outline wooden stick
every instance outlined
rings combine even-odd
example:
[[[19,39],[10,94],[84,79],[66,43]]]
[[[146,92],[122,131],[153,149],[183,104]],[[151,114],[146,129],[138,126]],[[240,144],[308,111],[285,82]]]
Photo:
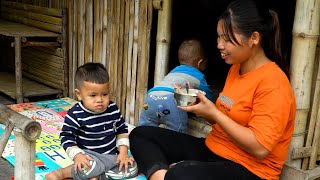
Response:
[[[58,42],[48,42],[32,41],[28,41],[26,42],[22,44],[21,43],[21,47],[34,46],[45,46],[58,47],[62,45]]]
[[[14,125],[10,122],[8,122],[5,128],[4,134],[2,135],[0,143],[0,156],[2,156],[2,154],[5,148],[9,138],[14,127]]]

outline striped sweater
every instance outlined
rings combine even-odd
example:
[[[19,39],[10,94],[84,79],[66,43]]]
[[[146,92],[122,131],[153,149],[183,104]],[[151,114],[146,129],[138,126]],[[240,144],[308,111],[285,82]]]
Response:
[[[81,102],[76,103],[68,112],[65,117],[64,124],[62,130],[60,134],[61,144],[65,151],[68,147],[77,146],[82,149],[88,149],[96,152],[102,154],[117,154],[118,150],[116,146],[116,136],[119,134],[128,133],[128,129],[118,107],[114,102],[110,101],[108,108],[102,113],[96,113],[89,110],[85,108]]]

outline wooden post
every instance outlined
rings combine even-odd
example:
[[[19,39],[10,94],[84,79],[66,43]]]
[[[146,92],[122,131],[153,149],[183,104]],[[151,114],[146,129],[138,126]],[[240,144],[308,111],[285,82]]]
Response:
[[[1,140],[0,152],[2,153],[14,126],[15,144],[15,168],[14,175],[16,180],[35,179],[35,147],[36,139],[40,136],[41,132],[41,127],[39,122],[30,119],[14,111],[2,104],[0,104],[0,124],[6,124],[6,128],[4,136]]]
[[[31,180],[35,179],[35,141],[30,141],[26,139],[23,135],[22,131],[19,129],[14,129],[15,143],[15,164],[14,179],[17,180]]]
[[[296,7],[294,23],[293,28],[293,38],[291,55],[290,70],[291,77],[290,79],[294,92],[296,99],[297,109],[295,121],[295,126],[294,133],[293,137],[291,141],[287,163],[293,167],[300,169],[301,167],[301,160],[294,160],[290,159],[293,149],[303,147],[305,138],[307,121],[310,105],[311,88],[312,84],[311,81],[314,67],[313,66],[315,60],[315,56],[317,41],[319,34],[319,12],[319,1],[315,0],[296,0]]]
[[[158,16],[158,25],[156,41],[156,55],[155,66],[154,83],[155,85],[162,80],[167,73],[168,72],[169,54],[171,39],[171,24],[172,18],[171,20],[172,12],[172,0],[163,0],[162,7],[160,11],[159,9]]]
[[[15,67],[16,85],[16,97],[17,103],[22,103],[23,101],[23,95],[22,78],[22,67],[21,56],[21,37],[17,36],[16,36],[14,41],[15,53]]]

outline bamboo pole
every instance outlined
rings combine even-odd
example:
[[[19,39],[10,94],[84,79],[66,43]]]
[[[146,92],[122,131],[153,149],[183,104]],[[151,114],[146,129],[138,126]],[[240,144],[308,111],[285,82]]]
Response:
[[[121,86],[122,68],[122,59],[119,59],[119,54],[120,38],[121,40],[120,33],[120,1],[116,0],[114,2],[115,15],[114,18],[115,18],[114,31],[114,43],[115,41],[114,48],[114,60],[116,72],[115,76],[117,80],[120,80],[116,83],[114,83],[114,92],[115,97],[114,99],[119,105],[121,98]]]
[[[130,114],[131,98],[131,89],[132,85],[131,84],[132,76],[133,52],[133,48],[134,24],[135,18],[134,14],[135,10],[134,5],[135,7],[135,0],[129,0],[129,23],[129,30],[128,49],[127,51],[128,55],[128,60],[127,69],[128,75],[127,73],[126,92],[126,114],[125,112],[127,122],[128,122],[133,125],[134,125],[134,122],[131,118]]]
[[[84,51],[85,62],[93,62],[93,35],[93,0],[86,0],[86,7],[85,26],[85,46]]]
[[[317,39],[319,35],[319,24],[315,21],[319,21],[319,11],[315,9],[320,2],[316,3],[317,0],[296,0],[296,7],[294,23],[293,28],[293,39],[291,55],[290,72],[291,70],[291,82],[294,92],[296,98],[297,108],[295,121],[295,125],[294,134],[291,141],[289,152],[289,157],[291,157],[292,149],[303,147],[306,131],[307,119],[310,107],[311,82],[312,78],[313,70],[313,66],[315,58],[315,52],[317,43]],[[301,168],[301,160],[294,160],[290,159],[287,159],[287,163],[292,166],[299,169]]]
[[[137,88],[136,101],[135,123],[136,124],[138,123],[140,111],[143,106],[145,94],[146,94],[148,86],[148,76],[149,68],[148,63],[149,65],[148,52],[149,52],[148,45],[150,43],[148,40],[148,36],[151,35],[147,32],[149,31],[148,26],[148,21],[150,21],[150,19],[148,19],[148,3],[152,2],[153,1],[142,0],[140,1],[139,26],[139,55],[140,53],[139,60],[139,64],[137,72],[138,72]]]
[[[115,25],[114,23],[115,19],[115,15],[114,10],[115,12],[114,3],[115,5],[114,0],[110,0],[109,7],[110,5],[109,13],[108,15],[110,23],[109,25],[110,29],[109,28],[110,37],[109,42],[110,40],[109,55],[109,75],[114,78],[110,79],[110,97],[114,102],[115,100],[115,88],[114,90],[115,83],[113,83],[117,80],[115,80],[116,76],[116,68],[114,56],[114,47],[115,49],[114,34]]]
[[[124,3],[125,14],[124,19],[124,35],[123,56],[123,80],[122,91],[123,93],[121,97],[121,112],[125,113],[123,114],[127,122],[127,120],[125,115],[126,111],[126,105],[127,87],[128,65],[128,53],[129,35],[129,29],[130,21],[129,23],[130,13],[130,0],[125,0]]]
[[[112,24],[111,19],[111,12],[112,14],[111,9],[112,9],[111,6],[111,0],[106,0],[107,4],[106,11],[107,9],[107,41],[106,48],[107,46],[106,53],[106,57],[107,59],[106,66],[109,71],[109,75],[110,73],[111,67],[112,67],[110,62],[111,60],[111,49],[112,45],[111,43],[112,33],[111,35],[112,31],[112,27],[111,29]]]
[[[125,13],[124,15],[125,10],[125,6],[124,1],[118,1],[119,11],[119,36],[118,57],[119,61],[118,62],[118,79],[120,80],[120,84],[118,81],[117,86],[117,93],[118,91],[117,103],[118,103],[120,107],[118,108],[122,108],[121,107],[124,102],[122,102],[122,98],[124,95],[123,90],[122,92],[122,87],[125,86],[125,81],[123,80],[123,76],[124,64],[123,60],[124,52],[123,48],[124,46],[124,19]],[[123,112],[122,110],[121,112]]]
[[[135,0],[134,3],[134,8],[135,6],[134,13],[134,24],[133,43],[133,48],[132,67],[131,84],[131,88],[130,95],[131,93],[130,110],[130,124],[135,125],[135,108],[136,103],[135,98],[136,97],[137,73],[138,54],[138,47],[139,29],[139,1],[141,0]]]
[[[94,48],[93,61],[96,62],[102,62],[101,59],[101,54],[102,36],[102,20],[100,12],[101,12],[102,0],[95,0],[94,3]]]
[[[69,50],[68,57],[68,77],[69,97],[73,98],[74,96],[73,92],[74,90],[74,83],[73,78],[74,73],[73,69],[74,63],[74,58],[73,58],[75,53],[74,43],[73,27],[74,21],[74,6],[73,2],[75,1],[68,1],[68,52]]]
[[[106,0],[104,0],[103,3],[101,12],[102,14],[102,46],[102,55],[101,53],[102,63],[106,66],[104,67],[108,68],[107,65],[108,64],[107,61],[108,61],[107,56],[107,41],[109,40],[108,37],[108,14],[107,7],[108,9],[108,4]]]
[[[78,43],[78,50],[79,48],[78,55],[78,61],[80,65],[82,65],[86,62],[85,59],[84,53],[85,51],[85,23],[86,19],[85,14],[86,14],[85,9],[86,11],[85,5],[86,7],[85,1],[81,0],[82,1],[77,1],[79,2],[77,12],[78,10],[78,20],[77,24],[78,30],[78,39],[77,37]]]
[[[313,142],[313,137],[315,136],[316,124],[317,118],[317,111],[319,107],[320,95],[320,72],[319,70],[320,64],[319,48],[317,52],[318,61],[314,63],[318,63],[318,68],[315,67],[314,72],[315,70],[314,74],[315,78],[313,78],[314,85],[313,90],[314,88],[313,96],[312,107],[309,119],[308,132],[306,140],[305,147],[311,147],[311,146]],[[302,168],[300,169],[304,170],[307,170],[308,166],[310,166],[311,162],[309,163],[310,156],[307,157],[303,159]]]
[[[158,25],[156,41],[156,52],[155,69],[154,80],[154,84],[156,84],[161,81],[168,72],[169,54],[170,47],[171,41],[171,24],[172,18],[171,20],[172,14],[172,0],[163,0],[162,6],[163,6],[161,10],[158,11]]]

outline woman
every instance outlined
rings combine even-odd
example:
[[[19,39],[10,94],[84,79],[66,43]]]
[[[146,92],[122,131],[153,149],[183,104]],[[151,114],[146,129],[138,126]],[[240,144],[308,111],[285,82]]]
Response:
[[[228,64],[232,64],[227,77],[224,87],[215,104],[211,102],[200,93],[196,93],[201,101],[197,104],[180,108],[188,112],[192,112],[212,124],[212,130],[205,139],[198,138],[163,129],[152,127],[139,127],[133,130],[130,135],[131,150],[141,172],[151,180],[160,179],[173,180],[184,179],[279,179],[279,175],[285,162],[294,126],[294,121],[296,108],[294,95],[288,79],[282,68],[283,63],[281,55],[280,42],[280,29],[277,15],[274,11],[270,11],[250,0],[237,0],[230,3],[224,13],[220,16],[217,27],[218,38],[217,46],[221,53],[222,59]]]

